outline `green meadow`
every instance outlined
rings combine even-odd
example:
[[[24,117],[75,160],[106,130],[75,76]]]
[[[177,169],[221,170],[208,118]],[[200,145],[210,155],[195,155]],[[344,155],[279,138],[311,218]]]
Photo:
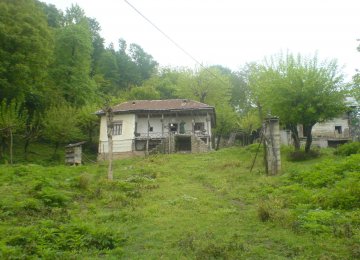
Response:
[[[0,259],[223,259],[360,259],[360,154],[346,156],[334,155],[333,150],[323,150],[319,158],[300,162],[286,161],[286,151],[283,152],[282,173],[276,176],[265,176],[260,153],[253,170],[249,172],[257,147],[253,145],[246,148],[234,147],[203,154],[154,155],[147,158],[133,158],[114,162],[114,181],[107,181],[107,164],[103,162],[74,167],[59,165],[32,164],[0,165]]]

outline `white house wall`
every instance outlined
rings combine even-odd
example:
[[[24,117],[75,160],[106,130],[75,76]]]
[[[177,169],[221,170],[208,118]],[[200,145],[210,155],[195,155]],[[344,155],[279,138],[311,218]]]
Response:
[[[312,130],[312,135],[316,137],[316,136],[323,137],[335,137],[333,138],[349,137],[349,126],[348,119],[340,118],[335,118],[335,119],[327,121],[323,123],[319,123],[315,124]],[[340,135],[335,129],[335,126],[341,126],[342,132]]]
[[[113,120],[114,122],[118,121],[122,121],[122,135],[113,135],[113,152],[117,153],[118,152],[125,152],[132,151],[133,140],[134,136],[135,128],[135,114],[123,114],[121,115],[114,115]],[[107,126],[106,117],[102,115],[100,125],[100,136],[99,149],[99,153],[108,153],[108,147]]]

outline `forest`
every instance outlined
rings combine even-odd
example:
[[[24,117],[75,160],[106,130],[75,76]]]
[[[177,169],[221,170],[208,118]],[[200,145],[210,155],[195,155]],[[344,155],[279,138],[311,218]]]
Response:
[[[163,67],[137,43],[128,43],[119,35],[119,41],[105,46],[105,40],[101,35],[101,26],[95,18],[88,17],[80,6],[72,5],[63,12],[53,5],[34,0],[2,0],[0,6],[0,162],[13,162],[12,148],[14,142],[22,142],[25,159],[32,143],[42,141],[53,144],[55,156],[60,145],[85,139],[89,147],[96,151],[98,119],[93,113],[109,104],[114,105],[126,100],[188,98],[215,106],[217,115],[217,125],[215,131],[217,137],[226,136],[235,131],[249,135],[260,128],[262,119],[269,115],[280,116],[282,126],[292,130],[296,149],[300,149],[296,129],[296,124],[303,124],[306,131],[311,134],[311,128],[317,122],[332,118],[344,110],[344,95],[356,95],[360,76],[355,73],[353,82],[344,82],[344,75],[336,60],[322,61],[315,55],[310,57],[286,52],[272,55],[260,63],[247,63],[235,71],[221,65],[200,66],[194,69],[183,67]],[[308,152],[311,148],[311,137],[304,148]]]

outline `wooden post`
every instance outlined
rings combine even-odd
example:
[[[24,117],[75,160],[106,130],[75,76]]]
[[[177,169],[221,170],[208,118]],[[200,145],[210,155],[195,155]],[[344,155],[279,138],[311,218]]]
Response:
[[[146,156],[150,155],[149,154],[149,132],[150,124],[149,122],[150,116],[148,113],[147,122],[147,133],[146,148]]]
[[[13,162],[13,135],[11,127],[9,128],[10,136],[10,163],[12,166]]]
[[[108,144],[108,162],[109,160],[108,169],[108,180],[113,180],[113,170],[112,166],[113,148],[113,142],[112,138],[113,132],[113,112],[111,107],[109,105],[106,109],[107,125]]]
[[[209,149],[212,149],[212,145],[210,133],[211,129],[211,118],[208,112],[206,117],[207,127],[207,133],[209,137],[208,143]]]
[[[171,140],[172,134],[170,130],[169,132],[169,138],[168,136],[169,143],[168,141],[169,145],[169,152],[167,153],[171,154]]]
[[[162,124],[162,130],[161,128],[162,134],[162,139],[164,136],[164,115],[162,114],[161,122]]]

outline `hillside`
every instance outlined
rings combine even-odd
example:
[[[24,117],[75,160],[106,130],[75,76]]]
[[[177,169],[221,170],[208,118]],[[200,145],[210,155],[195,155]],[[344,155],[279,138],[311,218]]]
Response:
[[[248,172],[254,155],[255,145],[247,148],[232,148],[206,154],[190,155],[165,155],[116,161],[113,183],[106,180],[106,164],[101,163],[75,167],[30,165],[0,166],[0,259],[46,258],[75,259],[83,258],[128,259],[322,259],[354,259],[360,256],[359,202],[360,194],[359,177],[360,167],[358,163],[360,156],[337,157],[327,150],[320,159],[294,163],[284,161],[283,175],[272,177],[264,176],[259,159],[252,173]]]

